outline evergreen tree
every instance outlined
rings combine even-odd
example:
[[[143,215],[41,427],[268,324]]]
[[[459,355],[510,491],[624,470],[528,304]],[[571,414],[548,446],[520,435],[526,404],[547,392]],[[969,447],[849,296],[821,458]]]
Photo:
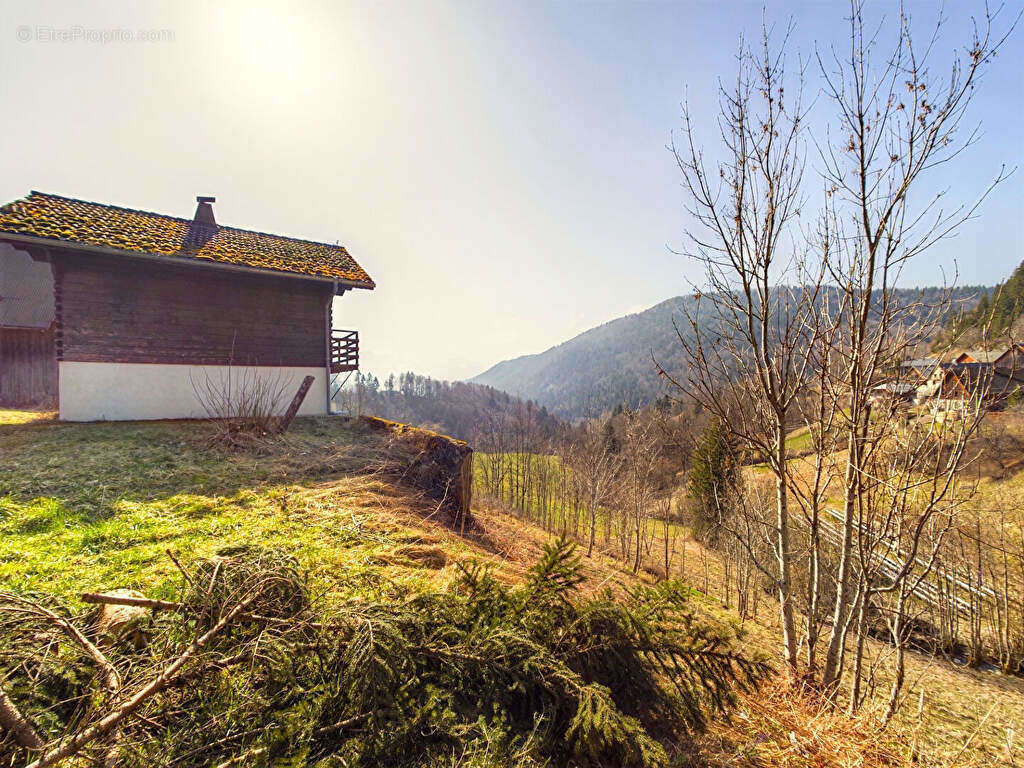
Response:
[[[974,311],[974,324],[979,327],[983,327],[988,322],[991,312],[988,293],[984,293],[978,303]]]
[[[717,418],[708,423],[695,448],[688,480],[688,493],[694,502],[693,527],[694,536],[701,540],[712,540],[724,516],[730,499],[738,488],[740,476],[737,456],[724,423]]]
[[[614,426],[613,419],[608,419],[603,426],[603,435],[602,439],[606,452],[610,454],[618,454],[621,448]]]

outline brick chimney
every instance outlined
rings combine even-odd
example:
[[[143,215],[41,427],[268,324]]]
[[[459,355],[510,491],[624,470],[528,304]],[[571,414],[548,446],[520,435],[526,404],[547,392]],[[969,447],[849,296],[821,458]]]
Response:
[[[198,196],[196,199],[198,204],[194,218],[194,223],[198,225],[217,227],[212,205],[216,198],[211,196]]]

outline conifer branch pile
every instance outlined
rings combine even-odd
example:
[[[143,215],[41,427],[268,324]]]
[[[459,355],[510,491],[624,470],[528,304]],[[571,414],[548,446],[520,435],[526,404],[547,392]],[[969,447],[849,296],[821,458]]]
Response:
[[[385,579],[352,577],[348,600],[313,595],[297,563],[272,551],[238,550],[186,569],[177,596],[149,614],[144,647],[95,636],[90,638],[121,676],[120,690],[111,690],[97,661],[55,621],[41,618],[51,613],[90,636],[90,619],[42,596],[0,594],[0,687],[22,722],[19,735],[0,726],[0,766],[50,765],[73,753],[118,766],[292,765],[297,766],[560,765],[665,766],[710,719],[729,710],[737,691],[751,689],[768,671],[763,659],[748,659],[734,649],[734,633],[699,622],[688,607],[686,588],[673,582],[638,587],[619,599],[610,592],[580,595],[580,567],[572,545],[560,540],[548,546],[523,585],[508,587],[479,565],[462,566],[458,581],[446,590],[398,596]]]

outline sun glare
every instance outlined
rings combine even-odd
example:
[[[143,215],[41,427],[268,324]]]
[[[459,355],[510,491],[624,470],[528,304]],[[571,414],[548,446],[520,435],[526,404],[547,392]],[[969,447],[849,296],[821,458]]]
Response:
[[[234,91],[246,99],[257,99],[285,106],[281,103],[303,98],[316,83],[317,72],[313,65],[320,42],[307,20],[290,14],[284,9],[257,5],[251,6],[243,4],[230,14],[231,22],[221,28],[226,30],[224,43],[229,59],[225,63],[228,70],[220,74],[231,82]]]

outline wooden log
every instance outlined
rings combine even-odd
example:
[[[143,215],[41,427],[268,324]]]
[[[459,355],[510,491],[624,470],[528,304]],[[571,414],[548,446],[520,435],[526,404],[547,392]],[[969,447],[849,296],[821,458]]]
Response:
[[[277,431],[282,433],[287,430],[299,409],[307,393],[315,380],[313,376],[306,376],[301,383],[287,410],[277,426]]]
[[[113,603],[101,603],[101,607],[94,623],[94,629],[97,635],[106,641],[113,642],[128,640],[138,650],[146,645],[149,638],[144,625],[150,614],[146,607]],[[114,596],[145,598],[142,594],[134,590],[126,589],[116,589],[109,593]]]
[[[92,604],[134,606],[153,609],[168,610],[179,612],[199,612],[203,608],[184,603],[119,594],[101,593],[82,593],[80,597],[84,603]],[[265,616],[247,612],[243,612],[237,616],[237,621],[287,627],[300,625],[312,629],[338,629],[347,625],[340,623],[307,622],[300,619],[294,619]]]
[[[184,603],[138,597],[128,594],[98,593],[82,593],[81,598],[83,602],[91,604],[136,606],[140,607],[180,611],[187,607]]]

